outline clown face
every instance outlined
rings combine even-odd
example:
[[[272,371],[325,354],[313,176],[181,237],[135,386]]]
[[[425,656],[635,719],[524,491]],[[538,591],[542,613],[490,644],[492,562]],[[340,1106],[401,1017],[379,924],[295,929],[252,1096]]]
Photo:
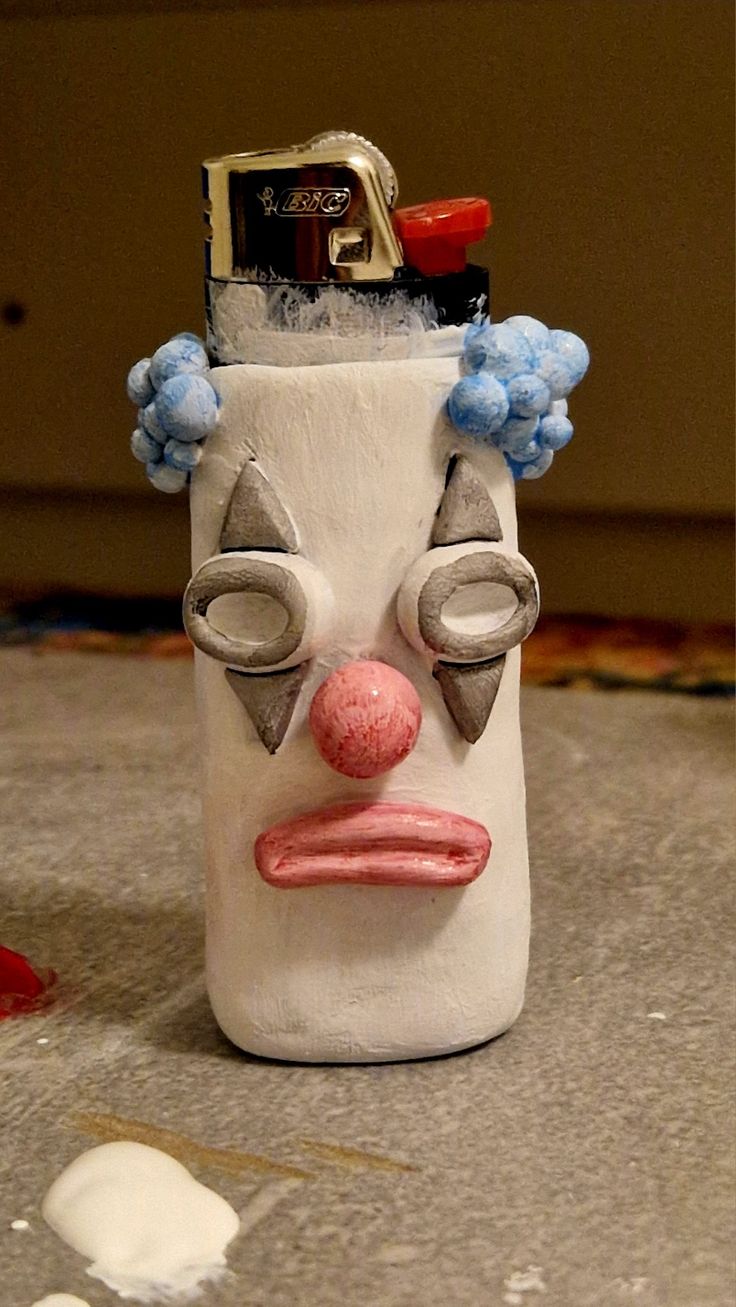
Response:
[[[517,551],[513,484],[501,453],[466,441],[448,424],[444,406],[461,366],[455,357],[278,367],[239,364],[215,369],[209,376],[220,398],[220,419],[192,485],[193,575],[185,600],[185,622],[196,647],[197,686],[204,745],[208,916],[208,984],[216,1017],[231,1040],[253,1053],[309,1061],[361,1061],[419,1057],[473,1045],[508,1028],[522,1005],[528,949],[528,882],[524,789],[518,718],[519,644],[533,627],[539,605],[534,573]]]

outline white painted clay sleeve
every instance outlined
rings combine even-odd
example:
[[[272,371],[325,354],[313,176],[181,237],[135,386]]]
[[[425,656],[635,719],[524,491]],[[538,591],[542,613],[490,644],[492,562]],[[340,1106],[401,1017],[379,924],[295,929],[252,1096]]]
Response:
[[[410,571],[428,550],[450,460],[458,452],[466,455],[493,501],[504,539],[490,548],[515,555],[517,543],[513,482],[500,452],[458,436],[445,417],[446,398],[461,369],[457,356],[358,361],[301,366],[232,365],[215,368],[210,377],[221,399],[220,419],[192,481],[192,571],[220,551],[220,536],[233,488],[246,459],[254,458],[294,523],[300,556],[323,578],[333,607],[313,644],[293,716],[278,751],[269,755],[226,677],[224,663],[197,650],[196,673],[201,731],[206,841],[208,986],[216,1018],[229,1038],[249,1052],[282,1059],[347,1062],[416,1058],[471,1046],[505,1031],[522,1007],[527,966],[529,906],[524,782],[519,727],[519,647],[508,651],[487,727],[475,745],[463,739],[449,713],[433,671],[433,653],[414,647],[399,624],[396,599]],[[472,818],[487,828],[493,845],[487,867],[473,883],[459,888],[334,885],[284,890],[264,883],[254,865],[254,840],[265,828],[317,808],[358,799],[430,804]],[[368,781],[339,776],[320,758],[309,731],[310,699],[328,674],[348,659],[383,659],[410,679],[420,697],[424,717],[415,749],[395,770]]]

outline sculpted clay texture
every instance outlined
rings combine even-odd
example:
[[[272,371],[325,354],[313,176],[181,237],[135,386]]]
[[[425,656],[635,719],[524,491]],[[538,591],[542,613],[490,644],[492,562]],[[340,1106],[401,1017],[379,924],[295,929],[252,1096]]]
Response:
[[[102,1282],[125,1299],[142,1303],[175,1302],[178,1298],[191,1299],[202,1285],[220,1279],[226,1268],[225,1249],[239,1229],[239,1217],[224,1199],[194,1179],[184,1166],[165,1153],[146,1145],[124,1141],[105,1144],[83,1153],[66,1168],[49,1189],[42,1206],[43,1218],[64,1241],[91,1261],[87,1273]]]
[[[215,368],[208,375],[220,398],[219,417],[191,486],[193,572],[244,567],[259,559],[297,575],[306,597],[306,626],[298,648],[267,667],[231,611],[227,657],[218,637],[199,643],[196,662],[204,767],[208,911],[208,987],[216,1017],[231,1040],[253,1053],[310,1061],[363,1061],[418,1057],[470,1046],[507,1029],[522,1006],[528,949],[528,869],[518,704],[519,646],[494,665],[499,627],[520,638],[537,609],[533,571],[518,553],[513,482],[502,453],[456,432],[447,418],[446,402],[462,368],[458,356],[332,363],[329,340],[311,366],[237,365]],[[347,680],[355,689],[367,662],[382,664],[392,685],[391,724],[368,757],[355,736],[382,715],[381,695],[357,717],[343,713],[337,742],[319,706]],[[449,645],[467,660],[482,657],[491,669],[450,685],[432,675],[442,657],[420,635],[419,593],[433,572],[469,555],[471,561],[436,598]],[[293,526],[299,552],[268,553],[231,506],[256,484],[242,469],[253,461],[272,491],[269,511],[252,515],[267,528],[279,503]],[[481,613],[451,593],[456,582],[465,596],[480,588]],[[480,552],[484,560],[479,583],[471,562]],[[454,486],[438,518],[449,478]],[[281,681],[298,663],[300,675]]]

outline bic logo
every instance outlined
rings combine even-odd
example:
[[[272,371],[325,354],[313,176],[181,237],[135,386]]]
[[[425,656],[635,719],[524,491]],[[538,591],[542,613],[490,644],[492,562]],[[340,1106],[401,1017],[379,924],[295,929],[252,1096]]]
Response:
[[[337,217],[344,213],[350,203],[351,195],[349,188],[319,188],[313,187],[289,188],[281,192],[277,200],[274,200],[273,188],[268,186],[258,196],[264,206],[264,215],[269,216],[274,213],[278,216],[294,217],[319,215],[331,217]]]

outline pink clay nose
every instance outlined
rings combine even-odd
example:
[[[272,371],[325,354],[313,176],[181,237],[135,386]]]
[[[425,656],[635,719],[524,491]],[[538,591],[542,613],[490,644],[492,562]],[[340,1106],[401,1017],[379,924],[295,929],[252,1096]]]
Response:
[[[320,686],[313,699],[310,711],[310,726],[317,749],[324,760],[335,770],[350,778],[371,778],[390,770],[404,759],[415,745],[421,722],[421,706],[418,694],[409,680],[397,670],[381,662],[365,660],[344,664],[333,672]]]

